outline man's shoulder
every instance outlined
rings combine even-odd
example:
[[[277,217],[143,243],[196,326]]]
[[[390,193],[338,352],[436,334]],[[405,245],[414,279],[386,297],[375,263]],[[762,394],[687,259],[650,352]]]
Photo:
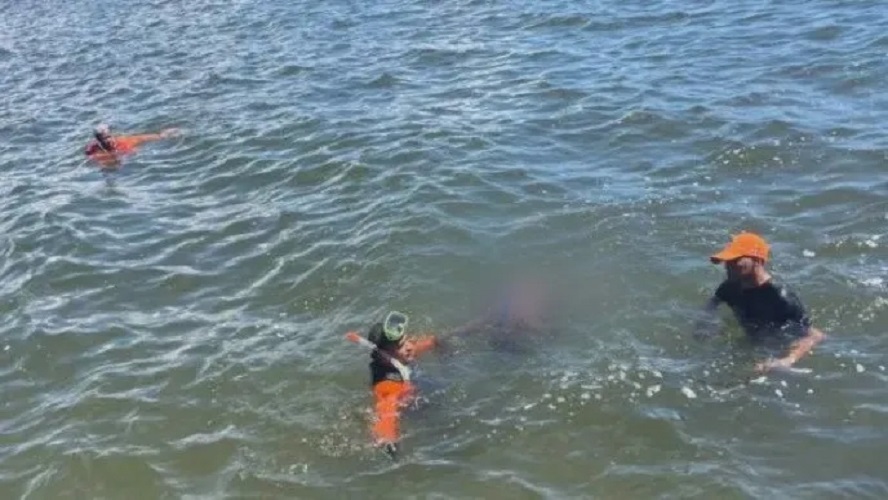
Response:
[[[715,292],[715,297],[721,301],[730,304],[737,298],[741,290],[740,285],[736,282],[725,280],[720,283]]]
[[[776,304],[781,304],[783,310],[787,311],[789,314],[797,316],[806,316],[805,307],[801,299],[791,286],[778,280],[772,280],[767,284],[768,288],[768,300]]]
[[[769,288],[776,296],[783,300],[789,301],[798,300],[798,296],[791,286],[777,279],[771,279],[765,286]]]

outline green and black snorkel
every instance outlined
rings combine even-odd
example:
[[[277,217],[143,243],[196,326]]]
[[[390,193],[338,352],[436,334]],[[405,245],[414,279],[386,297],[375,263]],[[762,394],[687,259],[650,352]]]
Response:
[[[400,374],[404,381],[410,381],[412,374],[410,368],[395,357],[384,350],[388,346],[400,343],[404,337],[409,317],[405,314],[393,311],[388,314],[382,324],[382,335],[377,338],[366,339],[354,331],[346,333],[346,338],[350,341],[368,348],[372,353],[393,366]],[[373,328],[379,328],[378,324]]]
[[[386,339],[391,342],[398,343],[403,339],[409,319],[407,315],[396,311],[391,311],[386,317],[383,323],[383,332]]]

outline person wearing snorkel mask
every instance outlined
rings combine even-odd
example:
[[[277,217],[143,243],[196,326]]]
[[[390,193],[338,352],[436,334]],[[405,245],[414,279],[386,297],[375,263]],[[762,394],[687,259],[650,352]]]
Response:
[[[159,133],[131,135],[116,135],[112,134],[110,126],[106,124],[101,124],[94,129],[94,137],[86,146],[85,153],[88,158],[100,164],[102,168],[118,167],[121,156],[132,154],[136,152],[139,146],[145,143],[170,138],[179,135],[179,129],[165,129]]]
[[[375,418],[372,431],[376,444],[383,447],[389,454],[394,455],[397,450],[397,443],[400,437],[399,427],[401,410],[412,402],[417,391],[403,365],[409,365],[421,355],[439,346],[436,335],[410,336],[406,331],[408,320],[407,315],[394,311],[388,314],[383,321],[373,324],[367,334],[367,339],[376,346],[371,355],[370,367],[372,388],[375,401],[374,408]]]

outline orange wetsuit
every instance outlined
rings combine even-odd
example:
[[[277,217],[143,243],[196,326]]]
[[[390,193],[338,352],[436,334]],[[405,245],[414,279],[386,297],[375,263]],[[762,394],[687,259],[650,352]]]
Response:
[[[88,157],[104,166],[109,166],[116,165],[120,156],[132,154],[136,152],[138,147],[143,143],[162,139],[165,137],[160,134],[139,134],[141,135],[120,136],[116,136],[108,140],[112,147],[111,151],[106,150],[97,140],[93,139],[86,146],[85,153]]]
[[[396,368],[379,356],[375,356],[370,364],[375,402],[375,419],[372,430],[375,441],[379,444],[396,443],[400,436],[399,427],[400,413],[401,409],[409,404],[415,395],[415,386],[409,381],[405,381]],[[411,339],[407,339],[402,346],[398,348],[396,352],[386,351],[406,364],[411,362],[424,353],[434,348],[437,344],[437,338],[433,335]]]

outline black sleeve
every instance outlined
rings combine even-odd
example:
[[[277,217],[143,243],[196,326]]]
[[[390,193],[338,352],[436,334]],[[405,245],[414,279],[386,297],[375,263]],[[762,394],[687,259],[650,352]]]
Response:
[[[784,303],[784,312],[787,324],[790,329],[790,333],[798,337],[802,337],[806,335],[811,325],[810,319],[806,310],[801,300],[795,292],[788,288],[782,287],[780,293]]]

